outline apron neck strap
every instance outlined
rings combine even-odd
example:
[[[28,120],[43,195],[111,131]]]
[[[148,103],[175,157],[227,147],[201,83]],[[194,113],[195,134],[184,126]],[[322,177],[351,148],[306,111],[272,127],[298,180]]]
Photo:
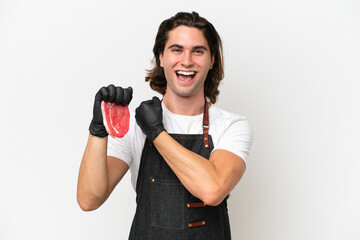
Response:
[[[209,148],[208,132],[209,130],[209,118],[208,107],[208,103],[206,99],[205,100],[204,108],[203,121],[203,134],[204,144],[204,148]]]

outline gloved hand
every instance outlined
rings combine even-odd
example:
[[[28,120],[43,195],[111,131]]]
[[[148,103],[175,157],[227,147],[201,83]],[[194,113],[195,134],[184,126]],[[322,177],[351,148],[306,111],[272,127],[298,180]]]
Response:
[[[152,100],[145,101],[141,103],[139,107],[136,110],[135,118],[137,123],[141,129],[150,141],[153,142],[158,135],[164,130],[162,110],[161,102],[158,97],[153,97]]]
[[[133,91],[131,87],[124,89],[121,87],[116,87],[112,84],[107,87],[103,87],[96,93],[95,98],[93,110],[93,118],[90,125],[89,130],[92,135],[99,137],[106,137],[108,134],[103,123],[103,120],[101,108],[101,102],[104,101],[112,103],[120,104],[123,106],[129,104],[132,99],[132,95]]]

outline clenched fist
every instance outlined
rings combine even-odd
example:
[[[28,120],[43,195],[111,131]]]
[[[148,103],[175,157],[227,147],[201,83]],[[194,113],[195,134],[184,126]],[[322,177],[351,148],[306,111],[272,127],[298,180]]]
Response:
[[[153,142],[159,134],[163,131],[165,131],[163,123],[163,118],[161,102],[158,97],[153,97],[152,100],[145,101],[141,103],[139,107],[136,110],[135,118],[138,125],[150,141]]]

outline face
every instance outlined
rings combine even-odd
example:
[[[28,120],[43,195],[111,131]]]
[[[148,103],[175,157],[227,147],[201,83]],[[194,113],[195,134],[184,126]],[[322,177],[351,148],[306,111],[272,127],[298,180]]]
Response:
[[[212,68],[214,62],[214,58],[211,54],[207,41],[202,32],[202,31],[196,28],[184,26],[179,26],[168,32],[168,39],[163,52],[159,57],[161,67],[163,67],[167,83],[166,95],[174,95],[182,97],[204,97],[204,83],[209,70]]]

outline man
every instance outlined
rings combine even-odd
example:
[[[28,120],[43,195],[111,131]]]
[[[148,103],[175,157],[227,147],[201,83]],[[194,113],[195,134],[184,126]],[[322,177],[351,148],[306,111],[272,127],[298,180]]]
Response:
[[[93,118],[89,129],[90,133],[80,169],[78,184],[78,202],[81,208],[86,211],[98,208],[108,197],[116,185],[130,168],[132,175],[132,183],[137,193],[137,207],[130,234],[129,239],[201,239],[212,240],[231,239],[226,200],[228,195],[240,180],[245,170],[245,162],[251,143],[251,132],[246,118],[222,110],[213,105],[217,98],[219,84],[223,77],[223,68],[221,40],[213,25],[193,11],[192,13],[180,13],[166,20],[160,25],[153,50],[156,62],[154,68],[148,72],[146,79],[152,88],[164,96],[161,102],[156,96],[151,100],[142,102],[135,112],[136,124],[132,112],[129,131],[124,138],[108,138],[101,116],[100,101],[108,101],[124,105],[130,103],[132,96],[132,88],[125,89],[112,85],[100,89],[95,98]]]

